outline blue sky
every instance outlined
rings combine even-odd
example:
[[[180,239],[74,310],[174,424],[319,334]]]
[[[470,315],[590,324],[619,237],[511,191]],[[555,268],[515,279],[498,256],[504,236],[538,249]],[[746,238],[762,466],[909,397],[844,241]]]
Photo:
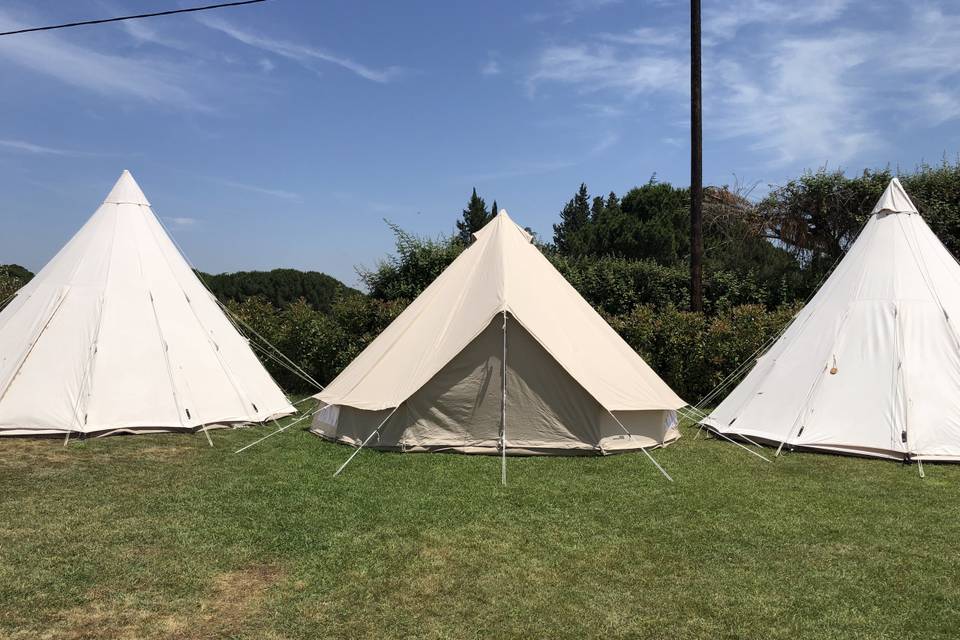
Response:
[[[420,234],[449,233],[473,186],[547,238],[563,204],[584,180],[594,193],[623,192],[651,177],[688,185],[688,6],[681,0],[557,0],[553,2],[379,2],[274,0],[250,7],[0,38],[0,260],[39,269],[91,214],[124,168],[130,169],[195,266],[210,272],[288,267],[319,270],[356,284],[354,264],[371,265],[393,247],[384,217]],[[960,7],[949,0],[918,2],[848,0],[704,0],[705,182],[775,185],[809,167],[901,167],[957,158],[960,142]],[[39,3],[13,0],[0,6],[0,30],[181,6],[176,1],[62,0]]]

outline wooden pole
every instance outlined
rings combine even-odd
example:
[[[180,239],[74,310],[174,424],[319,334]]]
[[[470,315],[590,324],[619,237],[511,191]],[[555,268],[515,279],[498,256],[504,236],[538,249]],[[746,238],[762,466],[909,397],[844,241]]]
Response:
[[[691,188],[690,192],[691,202],[690,256],[691,282],[690,295],[691,311],[703,311],[702,289],[703,236],[702,225],[702,208],[703,196],[702,173],[702,114],[701,89],[701,0],[691,0]]]

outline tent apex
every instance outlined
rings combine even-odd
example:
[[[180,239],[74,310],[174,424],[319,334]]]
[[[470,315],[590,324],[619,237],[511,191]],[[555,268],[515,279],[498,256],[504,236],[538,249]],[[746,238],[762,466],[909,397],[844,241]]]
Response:
[[[907,194],[902,185],[897,177],[893,177],[880,198],[878,202],[872,211],[871,215],[883,212],[894,213],[918,213],[917,209]]]
[[[104,201],[105,203],[118,204],[132,204],[150,206],[149,202],[130,172],[129,170],[124,169],[110,192]]]

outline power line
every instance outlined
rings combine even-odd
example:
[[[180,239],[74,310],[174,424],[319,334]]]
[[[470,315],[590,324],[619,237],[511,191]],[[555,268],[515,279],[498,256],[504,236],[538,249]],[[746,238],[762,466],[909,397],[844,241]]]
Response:
[[[0,36],[6,36],[25,33],[52,30],[73,27],[107,23],[177,14],[203,11],[266,2],[268,0],[240,0],[236,1],[188,8],[110,18],[76,22],[39,27],[28,28],[4,32],[0,32]]]

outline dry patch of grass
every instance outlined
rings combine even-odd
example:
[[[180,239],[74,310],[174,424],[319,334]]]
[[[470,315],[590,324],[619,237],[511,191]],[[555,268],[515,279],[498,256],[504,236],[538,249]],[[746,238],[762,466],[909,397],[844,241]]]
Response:
[[[38,638],[45,640],[89,640],[107,638],[118,640],[204,640],[236,636],[256,628],[255,619],[263,612],[269,589],[284,579],[285,573],[273,565],[256,565],[239,570],[222,573],[213,577],[205,595],[196,603],[180,601],[142,603],[136,596],[126,595],[120,596],[99,590],[91,592],[86,603],[63,611],[50,629],[40,634],[24,633],[14,635],[13,639]]]

